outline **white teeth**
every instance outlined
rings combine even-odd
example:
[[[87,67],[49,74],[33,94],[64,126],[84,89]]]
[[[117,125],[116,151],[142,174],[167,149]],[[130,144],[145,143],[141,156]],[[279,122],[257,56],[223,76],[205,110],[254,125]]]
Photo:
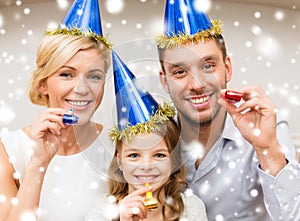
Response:
[[[151,180],[157,177],[153,176],[138,176],[136,177],[140,180]]]
[[[194,104],[201,104],[205,102],[210,98],[206,97],[200,97],[202,98],[192,99],[191,98],[191,102]]]
[[[85,106],[90,102],[86,101],[68,101],[71,105],[76,106]]]

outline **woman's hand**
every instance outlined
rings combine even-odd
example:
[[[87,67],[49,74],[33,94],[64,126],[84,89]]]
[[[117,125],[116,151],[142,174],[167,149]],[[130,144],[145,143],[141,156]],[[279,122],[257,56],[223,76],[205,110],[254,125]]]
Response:
[[[63,116],[66,111],[60,108],[47,108],[34,123],[30,126],[29,131],[29,135],[34,142],[35,142],[34,147],[34,153],[32,158],[36,159],[39,163],[48,165],[51,160],[58,150],[61,143],[62,143],[61,130],[66,128],[67,126],[63,124],[62,119]]]

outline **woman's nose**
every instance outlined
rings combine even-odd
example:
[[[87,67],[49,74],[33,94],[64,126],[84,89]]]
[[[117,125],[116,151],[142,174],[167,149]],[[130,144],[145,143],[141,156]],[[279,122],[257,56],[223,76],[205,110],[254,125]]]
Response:
[[[74,88],[74,92],[75,92],[79,94],[83,94],[83,95],[88,93],[89,89],[88,84],[85,78],[84,77],[80,77],[76,83],[75,87]]]

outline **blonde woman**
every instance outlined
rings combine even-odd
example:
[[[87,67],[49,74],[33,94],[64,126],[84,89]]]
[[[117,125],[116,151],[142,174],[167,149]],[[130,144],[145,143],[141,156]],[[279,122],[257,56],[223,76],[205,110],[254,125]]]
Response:
[[[44,106],[45,110],[31,125],[11,132],[1,138],[0,151],[0,220],[10,220],[14,221],[37,217],[42,221],[51,220],[82,220],[86,212],[93,203],[96,195],[106,192],[106,183],[99,172],[108,170],[105,161],[110,162],[111,157],[102,144],[103,125],[92,121],[91,118],[101,103],[103,97],[106,72],[110,65],[110,53],[109,44],[97,33],[91,31],[88,35],[81,32],[80,25],[76,28],[60,28],[53,32],[48,32],[42,41],[37,52],[36,69],[33,73],[29,91],[29,97],[33,104]],[[67,113],[71,117],[77,116],[77,122],[72,126],[68,120],[65,124],[63,117]],[[77,7],[79,1],[75,1],[73,6]],[[90,10],[98,10],[97,6]]]

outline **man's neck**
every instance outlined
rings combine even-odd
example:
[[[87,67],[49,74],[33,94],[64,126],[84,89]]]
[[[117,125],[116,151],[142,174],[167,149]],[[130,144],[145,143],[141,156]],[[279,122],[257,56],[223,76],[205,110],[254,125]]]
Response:
[[[202,144],[205,150],[205,153],[207,153],[215,143],[221,135],[223,131],[225,119],[226,117],[226,112],[225,110],[221,110],[219,114],[210,122],[206,124],[202,125],[198,124],[191,124],[183,119],[179,118],[180,122],[182,139],[185,141],[183,142],[189,143],[193,141],[198,140],[198,142]]]

